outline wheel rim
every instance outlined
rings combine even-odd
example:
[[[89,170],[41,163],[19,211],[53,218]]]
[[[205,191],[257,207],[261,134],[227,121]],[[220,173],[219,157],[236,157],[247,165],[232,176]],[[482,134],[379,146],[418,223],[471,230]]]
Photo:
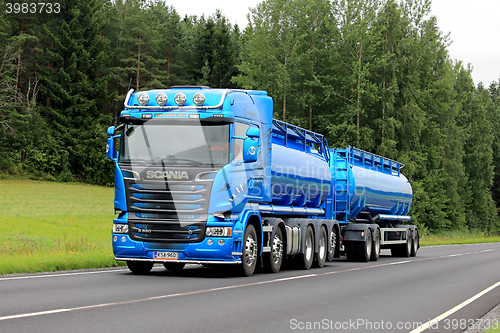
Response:
[[[371,257],[372,243],[371,231],[369,230],[367,231],[366,240],[366,244],[365,242],[366,249],[366,253],[368,258],[370,258]]]
[[[318,252],[319,250],[319,256],[321,259],[325,258],[326,254],[326,242],[325,235],[323,234],[320,235],[319,243],[319,247]]]
[[[283,253],[283,242],[276,234],[273,240],[272,253],[272,259],[275,264],[280,263],[278,262],[282,259]]]
[[[246,240],[245,249],[245,264],[248,266],[252,266],[253,264],[257,258],[257,243],[254,238],[253,235],[248,235]]]
[[[336,248],[336,235],[334,231],[332,231],[330,237],[330,253],[334,253]]]
[[[310,234],[308,234],[305,241],[305,256],[307,261],[311,260],[313,251],[312,246],[312,235]]]
[[[407,243],[408,253],[410,253],[412,248],[413,243],[412,239],[413,241],[413,238],[410,232],[409,234],[408,232],[409,236],[407,239]]]
[[[380,235],[377,235],[375,243],[375,248],[376,254],[380,253]]]

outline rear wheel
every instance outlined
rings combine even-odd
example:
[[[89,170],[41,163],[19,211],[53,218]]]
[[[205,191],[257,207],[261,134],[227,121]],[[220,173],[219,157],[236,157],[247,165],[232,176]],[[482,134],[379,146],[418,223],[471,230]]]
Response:
[[[131,271],[135,274],[148,274],[151,270],[153,268],[154,264],[153,262],[133,261],[126,261],[127,265],[130,270]]]
[[[372,246],[371,260],[373,261],[377,261],[379,259],[380,251],[380,232],[377,228],[375,231],[374,229],[374,234]]]
[[[305,233],[304,250],[298,257],[298,262],[300,267],[307,270],[311,268],[313,262],[314,256],[314,235],[313,230],[311,226],[308,226]]]
[[[324,267],[328,254],[328,238],[326,229],[323,227],[320,228],[320,233],[318,241],[318,251],[316,260],[315,265],[320,268]]]
[[[358,248],[357,252],[358,256],[358,259],[363,262],[367,262],[370,261],[372,254],[372,245],[373,247],[372,240],[372,234],[369,228],[367,231],[366,229],[365,241],[358,244]]]
[[[330,243],[330,247],[327,258],[328,261],[333,261],[335,255],[336,247],[336,234],[334,229],[332,229],[330,235],[329,241]]]
[[[419,248],[419,238],[418,229],[414,229],[416,230],[414,231],[416,235],[413,238],[411,251],[410,255],[411,257],[415,257]]]
[[[253,275],[256,267],[258,256],[258,248],[257,235],[254,226],[250,224],[247,227],[245,231],[244,238],[243,246],[241,270],[244,276],[249,276]]]
[[[167,270],[174,271],[178,271],[182,270],[185,266],[185,263],[169,262],[164,262],[163,265]]]
[[[282,264],[283,258],[283,238],[281,228],[277,227],[271,246],[271,253],[266,253],[265,258],[266,263],[271,271],[275,273],[279,272]]]

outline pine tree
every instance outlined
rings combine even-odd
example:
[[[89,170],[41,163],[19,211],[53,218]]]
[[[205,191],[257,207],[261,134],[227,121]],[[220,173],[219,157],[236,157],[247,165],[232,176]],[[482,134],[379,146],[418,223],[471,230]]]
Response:
[[[109,177],[109,173],[103,176],[100,166],[105,160],[102,146],[105,139],[105,126],[111,121],[105,115],[101,108],[104,102],[108,98],[107,87],[109,77],[101,74],[108,60],[108,56],[105,52],[107,41],[102,35],[104,20],[101,0],[86,1],[80,0],[68,0],[61,3],[61,15],[55,18],[53,22],[45,25],[45,52],[47,56],[44,63],[40,68],[41,87],[40,91],[45,105],[45,112],[54,131],[54,136],[60,140],[60,146],[67,150],[68,161],[66,165],[61,165],[58,171],[67,173],[68,171],[80,179],[87,181],[105,181]]]

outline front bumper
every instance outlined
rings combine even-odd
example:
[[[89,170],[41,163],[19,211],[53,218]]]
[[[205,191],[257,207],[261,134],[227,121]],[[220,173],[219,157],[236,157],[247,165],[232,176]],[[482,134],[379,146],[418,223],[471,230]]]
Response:
[[[237,239],[217,237],[206,237],[202,242],[196,243],[168,244],[155,243],[154,245],[132,240],[128,234],[112,234],[113,240],[113,250],[116,261],[143,261],[163,263],[164,262],[173,262],[199,264],[241,264],[241,241]],[[178,260],[155,259],[153,255],[155,251],[159,251],[178,252]],[[224,244],[219,244],[219,240],[224,240]],[[209,239],[212,241],[210,245]]]

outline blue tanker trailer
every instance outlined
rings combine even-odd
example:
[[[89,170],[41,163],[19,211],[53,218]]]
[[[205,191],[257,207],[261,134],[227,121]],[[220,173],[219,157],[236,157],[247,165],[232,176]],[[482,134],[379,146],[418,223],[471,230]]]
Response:
[[[278,272],[284,260],[293,259],[300,268],[323,267],[326,262],[345,253],[350,260],[377,260],[381,248],[390,248],[394,256],[414,256],[419,248],[417,227],[402,225],[411,219],[408,214],[412,198],[411,185],[401,173],[402,164],[355,148],[330,150],[322,135],[272,118],[273,100],[263,91],[216,89],[180,86],[169,89],[128,93],[120,116],[121,126],[108,128],[107,156],[115,162],[115,210],[118,215],[113,222],[112,241],[115,260],[125,261],[132,272],[142,274],[149,272],[156,262],[171,270],[181,269],[187,264],[221,264],[238,265],[244,275],[252,275],[257,266],[263,266],[273,272]]]

